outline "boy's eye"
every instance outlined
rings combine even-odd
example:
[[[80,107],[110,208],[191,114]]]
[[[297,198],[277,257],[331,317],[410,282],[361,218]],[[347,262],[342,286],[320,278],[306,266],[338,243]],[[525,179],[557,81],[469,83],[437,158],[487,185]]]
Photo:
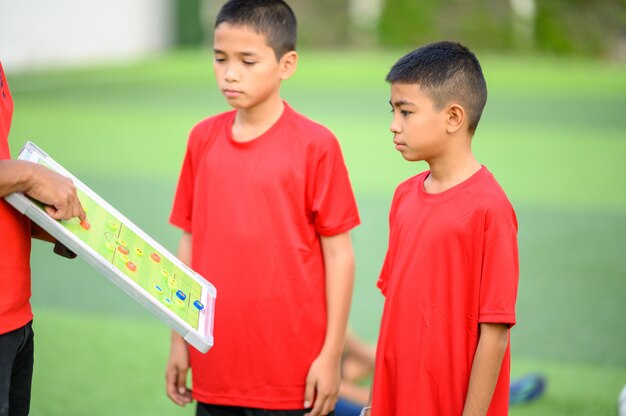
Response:
[[[225,59],[221,57],[216,57],[214,58],[215,62],[216,62],[220,63],[225,61]]]
[[[243,61],[243,64],[246,65],[250,66],[255,64],[257,62],[251,61]]]
[[[413,113],[411,111],[403,110],[398,110],[400,114],[404,117],[410,116],[409,115]],[[390,112],[395,114],[396,110],[397,109],[391,108]]]

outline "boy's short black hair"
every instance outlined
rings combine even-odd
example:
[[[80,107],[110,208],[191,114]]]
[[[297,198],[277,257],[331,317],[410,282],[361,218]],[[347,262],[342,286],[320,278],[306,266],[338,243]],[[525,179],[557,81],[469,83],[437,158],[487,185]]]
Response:
[[[295,15],[289,5],[282,0],[229,0],[221,8],[216,19],[215,28],[222,23],[227,23],[236,26],[244,26],[265,37],[268,45],[273,49],[278,61],[285,53],[296,50],[297,24]]]
[[[477,126],[487,99],[487,91],[486,84],[480,64],[477,58],[467,47],[455,42],[444,41],[430,44],[415,50],[409,53],[397,61],[386,76],[386,81],[392,84],[418,84],[433,101],[436,109],[440,110],[453,101],[463,106],[468,116],[468,129],[473,135]]]

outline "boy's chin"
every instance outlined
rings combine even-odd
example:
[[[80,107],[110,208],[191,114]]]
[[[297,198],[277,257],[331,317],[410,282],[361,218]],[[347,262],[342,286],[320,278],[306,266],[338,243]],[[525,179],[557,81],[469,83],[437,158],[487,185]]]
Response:
[[[246,110],[252,107],[254,106],[247,103],[242,103],[241,101],[233,100],[227,100],[228,105],[234,109],[237,110]]]
[[[404,152],[401,152],[401,156],[407,161],[412,162],[418,162],[423,160],[424,159],[419,157],[419,156]]]

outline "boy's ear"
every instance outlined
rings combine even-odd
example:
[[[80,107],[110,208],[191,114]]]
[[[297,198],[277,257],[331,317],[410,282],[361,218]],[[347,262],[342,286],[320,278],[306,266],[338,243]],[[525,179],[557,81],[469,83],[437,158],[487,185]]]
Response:
[[[466,113],[463,107],[457,103],[453,103],[448,106],[446,114],[447,118],[447,129],[448,133],[456,133],[463,125],[465,123]]]
[[[280,70],[280,76],[281,80],[285,80],[291,77],[294,73],[297,67],[298,55],[296,51],[292,51],[285,53],[282,57],[279,62]]]

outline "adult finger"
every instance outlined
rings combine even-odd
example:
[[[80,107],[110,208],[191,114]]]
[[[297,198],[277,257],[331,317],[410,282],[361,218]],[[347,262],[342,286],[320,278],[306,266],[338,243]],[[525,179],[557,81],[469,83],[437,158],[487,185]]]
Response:
[[[53,206],[46,205],[44,208],[48,215],[57,220],[61,220],[62,219],[60,215],[59,216],[59,211]]]

